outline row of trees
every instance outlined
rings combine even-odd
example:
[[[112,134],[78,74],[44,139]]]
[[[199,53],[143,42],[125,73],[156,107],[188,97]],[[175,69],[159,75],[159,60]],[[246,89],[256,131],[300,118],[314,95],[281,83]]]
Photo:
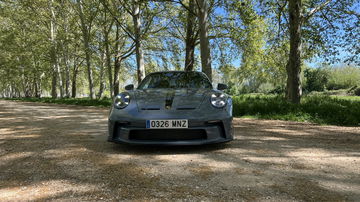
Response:
[[[102,0],[98,1],[82,0],[26,0],[20,1],[0,0],[0,74],[1,78],[0,91],[5,96],[46,96],[48,92],[53,97],[76,97],[81,91],[92,98],[117,95],[120,90],[120,84],[132,81],[140,82],[148,72],[160,70],[202,70],[213,81],[219,80],[239,82],[271,83],[275,86],[286,85],[288,99],[296,103],[300,101],[301,93],[301,68],[304,60],[308,60],[318,55],[330,62],[338,62],[338,54],[347,49],[347,57],[341,59],[346,62],[359,62],[359,17],[356,0],[240,0]]]

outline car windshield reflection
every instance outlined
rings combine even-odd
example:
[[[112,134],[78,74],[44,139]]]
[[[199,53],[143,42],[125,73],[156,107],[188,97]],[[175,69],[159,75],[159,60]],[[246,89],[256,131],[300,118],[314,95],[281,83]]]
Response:
[[[197,72],[160,72],[156,73],[150,74],[140,83],[138,89],[149,89],[170,88],[174,89],[179,88],[212,88],[212,86],[209,80],[203,73]]]

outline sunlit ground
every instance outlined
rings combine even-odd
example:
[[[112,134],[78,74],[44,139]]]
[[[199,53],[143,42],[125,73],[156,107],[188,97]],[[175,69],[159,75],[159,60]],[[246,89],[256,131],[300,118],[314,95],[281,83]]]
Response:
[[[107,116],[107,109],[100,109],[92,107],[70,106],[63,106],[47,104],[11,102],[0,100],[0,200],[105,200],[148,200],[155,199],[174,200],[178,199],[201,200],[274,200],[337,201],[349,200],[354,202],[360,198],[360,127],[320,126],[304,123],[247,119],[234,119],[236,140],[227,144],[196,147],[159,147],[125,146],[106,142]]]

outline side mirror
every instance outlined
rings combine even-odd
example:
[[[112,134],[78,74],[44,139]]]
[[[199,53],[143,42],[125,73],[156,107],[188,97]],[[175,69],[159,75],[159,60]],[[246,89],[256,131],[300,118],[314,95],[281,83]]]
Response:
[[[225,84],[219,83],[217,87],[218,90],[224,90],[228,88],[229,87]]]
[[[134,85],[132,84],[125,86],[125,90],[128,90],[129,91],[134,89]]]

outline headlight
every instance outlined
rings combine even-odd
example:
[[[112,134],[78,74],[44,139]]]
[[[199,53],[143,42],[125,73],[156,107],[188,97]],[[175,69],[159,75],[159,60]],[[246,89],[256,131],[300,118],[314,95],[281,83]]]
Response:
[[[128,106],[130,102],[130,95],[127,93],[121,93],[115,97],[114,102],[114,107],[120,109],[122,109]]]
[[[210,101],[213,106],[217,108],[221,108],[225,106],[227,101],[227,96],[225,94],[221,93],[215,93],[211,95],[211,97]]]

